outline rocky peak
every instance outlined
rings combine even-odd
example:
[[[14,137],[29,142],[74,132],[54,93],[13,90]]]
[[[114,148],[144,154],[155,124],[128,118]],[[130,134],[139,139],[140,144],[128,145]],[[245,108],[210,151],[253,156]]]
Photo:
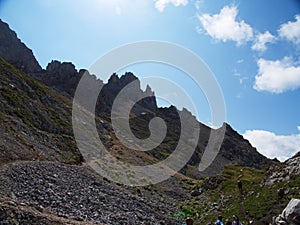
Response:
[[[55,77],[62,82],[67,81],[73,77],[79,76],[79,72],[75,69],[75,65],[70,62],[64,62],[62,63],[56,60],[52,60],[52,62],[47,65],[46,71],[47,77],[45,78],[51,80],[51,78]]]
[[[123,89],[125,86],[134,81],[138,81],[138,82],[135,86],[139,91],[140,87],[140,83],[138,79],[134,74],[130,72],[126,72],[125,74],[120,77],[115,73],[111,75],[111,76],[109,79],[107,85],[106,83],[107,88],[111,90],[112,92],[116,93]]]
[[[61,62],[60,62],[56,60],[52,60],[50,64],[49,62],[46,68],[47,71],[57,71],[60,66],[61,66]]]
[[[120,77],[120,81],[123,85],[126,84],[130,83],[136,80],[138,80],[138,78],[131,72],[126,72],[125,74]]]
[[[49,73],[65,73],[75,75],[79,72],[75,69],[75,65],[70,62],[65,62],[61,63],[61,62],[56,60],[52,60],[51,63],[48,64],[46,70]]]
[[[137,103],[134,108],[132,112],[137,115],[143,112],[148,111],[155,112],[157,109],[156,99],[153,92],[149,86],[145,89],[147,90],[142,92],[139,79],[131,72],[126,72],[125,74],[119,77],[116,73],[112,74],[107,83],[103,87],[99,96],[97,105],[98,111],[97,109],[98,113],[110,114],[111,108],[114,101],[117,96],[126,86],[130,84],[130,89],[127,90],[126,95],[125,92],[122,96],[126,102],[130,103],[132,102]],[[138,101],[136,100],[141,98],[142,100]],[[150,97],[144,97],[148,95]]]
[[[117,74],[115,73],[113,73],[110,78],[109,77],[108,83],[117,83],[119,80],[119,78]]]
[[[150,86],[147,84],[144,94],[145,93],[146,95],[153,96],[155,95]]]
[[[0,19],[0,56],[8,62],[13,65],[18,69],[26,73],[34,73],[39,72],[43,69],[41,67],[35,58],[32,51],[28,48],[26,46],[17,36],[17,34],[9,28],[8,24],[4,22]]]
[[[70,62],[62,62],[55,60],[53,60],[47,65],[46,70],[39,74],[38,79],[42,81],[43,83],[59,92],[64,95],[71,98],[73,97],[76,90],[76,88],[83,74],[88,71],[82,69],[82,70],[78,71],[75,67],[75,65]]]

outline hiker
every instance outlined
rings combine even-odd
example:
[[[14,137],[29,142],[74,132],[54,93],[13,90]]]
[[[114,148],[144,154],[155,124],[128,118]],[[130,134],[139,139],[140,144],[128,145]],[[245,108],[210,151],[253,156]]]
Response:
[[[223,220],[222,222],[222,217],[223,216],[219,215],[217,221],[216,220],[215,225],[224,225]]]
[[[237,185],[240,192],[242,195],[242,184],[241,180],[238,180]]]
[[[284,196],[285,192],[284,188],[279,188],[277,191],[277,192],[279,199],[282,199]]]
[[[232,225],[242,225],[242,224],[239,220],[239,219],[237,215],[233,215],[233,220]]]
[[[187,217],[186,220],[186,225],[193,225],[193,219],[189,217]]]

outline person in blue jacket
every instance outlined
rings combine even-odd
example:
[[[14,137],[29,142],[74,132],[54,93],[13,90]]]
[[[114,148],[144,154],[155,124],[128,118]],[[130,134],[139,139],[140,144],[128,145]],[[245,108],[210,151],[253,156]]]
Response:
[[[217,221],[216,220],[215,225],[224,225],[223,220],[222,222],[222,217],[223,216],[219,215]]]

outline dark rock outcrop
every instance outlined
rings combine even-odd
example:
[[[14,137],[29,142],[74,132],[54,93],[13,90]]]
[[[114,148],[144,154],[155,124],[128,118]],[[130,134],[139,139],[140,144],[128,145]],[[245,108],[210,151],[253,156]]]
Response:
[[[75,67],[75,65],[70,62],[61,62],[56,60],[52,60],[47,66],[45,70],[39,74],[38,73],[37,79],[38,79],[46,85],[52,88],[63,95],[68,97],[68,98],[72,99],[75,93],[78,84],[80,80],[84,74],[91,77],[92,82],[103,84],[101,83],[103,82],[95,77],[97,76],[90,75],[88,71],[84,69],[82,69],[78,71]]]
[[[0,18],[0,57],[1,57],[14,66],[24,72],[29,73],[34,73],[39,72],[43,69],[41,67],[34,56],[32,50],[26,47],[26,45],[17,37],[16,33],[9,28],[8,24],[4,23]]]
[[[110,115],[113,103],[115,99],[118,95],[127,85],[132,84],[131,89],[130,87],[130,92],[126,95],[120,96],[129,103],[132,102],[136,103],[137,107],[131,111],[138,115],[143,112],[151,112],[153,113],[157,111],[156,99],[150,87],[148,85],[145,91],[142,91],[140,87],[140,82],[136,76],[132,72],[128,72],[120,77],[117,74],[113,74],[108,81],[103,87],[99,96],[97,104],[97,112],[100,114],[104,113],[105,114]],[[144,96],[148,96],[139,101],[136,100]],[[129,108],[126,110],[131,110]],[[126,103],[125,106],[126,108]]]

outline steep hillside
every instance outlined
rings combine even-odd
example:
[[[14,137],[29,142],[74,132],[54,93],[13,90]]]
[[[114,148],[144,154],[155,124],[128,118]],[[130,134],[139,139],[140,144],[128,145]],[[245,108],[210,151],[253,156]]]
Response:
[[[77,149],[71,125],[71,102],[67,99],[61,96],[51,89],[18,70],[0,58],[0,119],[0,134],[0,163],[6,163],[17,160],[50,160],[74,163],[80,163],[82,160],[81,155]]]

